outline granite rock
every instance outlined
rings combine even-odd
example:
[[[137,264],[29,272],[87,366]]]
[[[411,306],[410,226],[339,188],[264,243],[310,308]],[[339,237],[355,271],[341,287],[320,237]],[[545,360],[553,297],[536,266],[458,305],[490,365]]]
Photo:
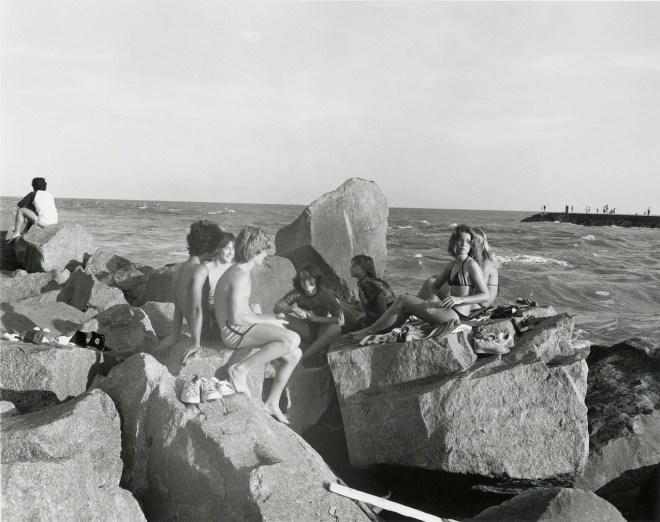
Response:
[[[290,260],[284,257],[276,256],[268,256],[262,265],[254,268],[251,274],[252,288],[250,299],[250,304],[259,304],[264,313],[270,313],[277,301],[293,288],[292,280],[295,275],[295,269]]]
[[[140,307],[147,315],[157,336],[162,339],[172,334],[172,326],[175,306],[173,303],[161,302],[154,302],[150,301],[145,303]]]
[[[178,264],[172,264],[155,270],[148,278],[146,287],[139,301],[140,305],[150,301],[155,302],[173,302],[173,296],[171,287],[173,275]]]
[[[61,291],[58,300],[69,304],[82,311],[90,311],[100,312],[119,304],[128,304],[122,291],[117,288],[112,288],[102,283],[92,274],[84,270],[78,266],[73,272]]]
[[[289,258],[297,268],[306,263],[314,263],[322,270],[329,286],[339,298],[348,300],[356,290],[356,281],[350,275],[350,261],[353,256],[359,254],[368,254],[373,258],[378,272],[382,274],[387,260],[386,238],[388,222],[388,205],[384,194],[374,182],[358,178],[351,178],[334,191],[323,195],[307,207],[294,222],[278,231],[276,235],[276,249],[277,255]]]
[[[55,273],[42,272],[37,273],[27,273],[21,277],[8,277],[4,276],[0,277],[0,294],[3,303],[11,302],[33,296],[37,296],[43,293],[60,289],[60,284],[54,280]]]
[[[36,296],[11,303],[3,303],[0,307],[0,323],[6,331],[20,333],[27,330],[32,330],[36,325],[42,329],[47,328],[51,330],[51,335],[56,338],[62,335],[72,335],[88,317],[88,315],[73,307],[62,302],[58,302],[54,300],[59,292],[49,292],[40,296]],[[49,298],[42,302],[38,301],[44,298]]]

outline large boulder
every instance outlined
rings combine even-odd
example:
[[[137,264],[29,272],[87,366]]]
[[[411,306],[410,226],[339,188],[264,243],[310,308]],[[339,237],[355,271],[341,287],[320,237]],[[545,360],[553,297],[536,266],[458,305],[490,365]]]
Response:
[[[547,521],[551,520],[564,521],[624,522],[625,520],[620,512],[613,506],[593,493],[575,489],[551,487],[525,491],[497,506],[492,507],[468,520],[481,522],[520,521]]]
[[[83,267],[77,267],[72,273],[60,293],[58,300],[66,303],[82,311],[100,312],[119,304],[128,304],[122,291],[117,288],[113,288],[101,282],[92,274],[81,268]]]
[[[660,353],[660,347],[638,339],[633,339],[608,347],[593,347],[589,358],[590,372],[586,399],[590,429],[590,450],[587,464],[582,474],[575,482],[576,487],[595,492],[616,506],[628,518],[637,510],[637,497],[660,463]]]
[[[305,368],[299,364],[292,374],[285,388],[286,404],[285,403],[286,414],[290,422],[290,428],[300,434],[317,423],[326,411],[335,393],[334,387],[330,371],[327,365],[315,368]]]
[[[0,269],[10,271],[15,270],[19,268],[18,260],[17,260],[13,244],[7,243],[6,238],[10,232],[6,230],[2,230],[0,233]]]
[[[53,270],[60,270],[66,267],[82,264],[87,254],[95,250],[93,238],[84,227],[76,223],[62,223],[40,229],[33,226],[30,231],[13,242],[15,253],[19,266],[30,272],[47,272]]]
[[[567,372],[565,366],[550,368],[540,360],[530,357],[528,361],[507,363],[505,358],[489,357],[479,361],[470,369],[450,376],[362,391],[344,402],[342,410],[351,463],[360,466],[385,463],[485,476],[530,480],[573,476],[581,471],[586,461],[588,449],[588,430],[584,399],[574,381],[576,371]],[[583,360],[568,365],[586,365]]]
[[[340,404],[362,391],[421,380],[431,377],[436,378],[456,373],[471,366],[477,359],[469,342],[467,333],[460,332],[433,338],[400,343],[374,344],[360,345],[343,337],[334,343],[328,353],[328,361],[334,380]]]
[[[172,334],[173,330],[173,321],[175,306],[173,303],[148,301],[139,307],[147,314],[147,315],[158,338],[165,338]]]
[[[118,304],[106,309],[82,324],[80,330],[87,332],[95,331],[104,335],[107,348],[113,353],[122,353],[123,355],[141,352],[151,353],[158,344],[158,339],[154,331],[149,318],[142,309],[125,304]]]
[[[388,222],[388,205],[384,194],[374,182],[358,178],[351,178],[334,191],[324,195],[309,205],[294,222],[278,231],[276,235],[276,254],[289,258],[297,268],[306,263],[315,263],[324,273],[327,281],[338,297],[348,300],[356,288],[356,282],[350,275],[350,261],[353,256],[359,254],[367,254],[373,258],[378,272],[382,273],[386,265],[387,257],[386,239]]]
[[[20,333],[27,330],[32,330],[36,325],[42,329],[47,328],[51,330],[51,335],[56,338],[63,334],[72,335],[89,316],[66,303],[54,301],[56,294],[48,293],[42,295],[0,305],[0,323],[5,331]],[[41,296],[48,296],[54,299],[39,303]]]
[[[146,287],[139,301],[140,305],[149,301],[158,302],[174,302],[171,286],[174,272],[178,264],[170,264],[155,270],[148,278]]]
[[[107,354],[84,348],[44,344],[36,345],[19,341],[15,342],[0,340],[0,398],[13,402],[21,413],[36,411],[62,402],[85,392],[97,374],[106,374],[117,361]]]
[[[118,487],[122,468],[120,457],[120,420],[112,400],[104,393],[97,390],[61,405],[42,411],[2,420],[2,496],[3,516],[10,520],[107,520],[143,521],[144,517],[137,502],[129,492]]]
[[[531,353],[545,362],[550,362],[554,357],[572,355],[575,351],[571,339],[574,326],[574,319],[569,315],[565,313],[560,315],[540,319],[537,325],[531,330],[522,334],[516,341],[508,357],[514,360],[523,360]]]
[[[369,519],[354,502],[328,492],[323,484],[338,479],[305,441],[288,428],[269,417],[261,407],[259,401],[243,395],[225,397],[226,413],[219,405],[186,406],[178,400],[183,382],[170,375],[165,368],[149,355],[139,354],[129,359],[104,378],[96,380],[95,385],[107,392],[114,400],[122,416],[124,484],[140,498],[144,499],[144,509],[148,519],[225,520],[316,520],[332,512],[344,520],[365,520]]]
[[[284,257],[276,256],[268,256],[262,265],[254,268],[251,274],[252,285],[251,289],[250,303],[260,305],[264,313],[271,313],[276,302],[293,288],[293,279],[295,275],[295,269],[290,260]]]
[[[17,270],[14,277],[4,276],[0,276],[0,294],[3,303],[10,302],[33,296],[37,296],[43,293],[60,289],[60,285],[54,279],[56,274],[51,272],[47,273],[40,272],[38,273],[26,273],[22,277]]]
[[[99,281],[109,286],[118,288],[123,292],[126,299],[131,305],[136,305],[140,300],[147,285],[148,277],[135,265],[127,259],[117,255],[108,253],[98,249],[87,261],[85,265],[85,271],[90,274],[94,275]]]

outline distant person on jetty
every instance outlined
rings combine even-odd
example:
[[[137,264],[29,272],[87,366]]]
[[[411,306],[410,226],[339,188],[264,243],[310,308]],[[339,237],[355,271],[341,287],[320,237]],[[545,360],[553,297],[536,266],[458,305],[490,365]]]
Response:
[[[251,290],[251,273],[253,268],[262,264],[272,244],[268,235],[259,227],[247,226],[236,236],[235,249],[235,264],[225,271],[218,281],[215,291],[215,310],[217,323],[221,326],[221,333],[223,341],[228,348],[236,349],[242,346],[251,348],[262,347],[259,351],[236,364],[229,366],[228,373],[236,392],[250,395],[247,385],[247,376],[254,369],[277,359],[281,363],[275,366],[275,376],[267,398],[264,404],[266,411],[278,421],[288,424],[288,420],[278,406],[284,388],[301,357],[300,336],[294,332],[285,328],[284,314],[257,314],[250,308],[249,301]]]
[[[40,228],[57,224],[58,222],[58,213],[55,204],[54,198],[51,193],[47,191],[47,184],[44,178],[39,177],[32,179],[32,185],[33,191],[27,194],[17,205],[14,230],[11,236],[7,237],[7,241],[11,241],[19,237],[24,233],[28,231],[33,224]]]
[[[436,280],[436,284],[439,288],[445,282],[449,282],[450,288],[450,295],[440,300],[435,294],[426,300],[407,294],[398,296],[392,305],[381,318],[369,327],[352,333],[352,337],[359,338],[402,324],[411,314],[431,324],[440,324],[467,319],[471,311],[472,305],[487,302],[491,298],[479,264],[469,256],[474,237],[471,229],[465,225],[458,225],[453,231],[449,240],[448,251],[455,258],[446,265]]]
[[[175,307],[173,321],[173,333],[161,345],[161,357],[165,358],[170,347],[179,341],[184,317],[190,328],[192,344],[186,349],[180,362],[185,363],[187,359],[199,350],[204,321],[203,302],[203,289],[209,275],[208,268],[203,264],[211,260],[217,252],[222,233],[218,225],[206,220],[202,220],[193,223],[186,239],[190,258],[176,267],[173,275],[171,287]]]
[[[388,282],[377,276],[374,260],[371,256],[361,254],[353,257],[351,261],[351,266],[350,270],[351,276],[357,278],[358,293],[364,316],[361,321],[363,327],[369,326],[383,315],[388,308],[394,303],[395,296]]]
[[[304,364],[312,362],[311,366],[323,365],[325,361],[325,354],[330,345],[341,335],[341,327],[344,323],[343,312],[339,302],[333,293],[324,287],[322,273],[316,265],[308,264],[303,266],[297,271],[293,281],[293,288],[274,305],[273,312],[278,313],[285,313],[288,323],[287,328],[297,333],[303,342],[311,344],[303,352],[302,359]]]
[[[207,308],[204,315],[205,319],[202,335],[202,339],[216,340],[220,340],[220,329],[216,321],[214,308],[215,298],[215,290],[218,280],[227,269],[233,264],[234,258],[235,236],[229,232],[221,232],[217,246],[218,250],[213,259],[205,263],[208,270],[207,284],[205,285],[204,292]]]

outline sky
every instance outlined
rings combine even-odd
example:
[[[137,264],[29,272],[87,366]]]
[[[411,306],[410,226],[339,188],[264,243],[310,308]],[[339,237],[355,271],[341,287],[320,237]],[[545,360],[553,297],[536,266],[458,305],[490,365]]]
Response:
[[[563,210],[565,205],[616,208],[618,212],[660,211],[660,2],[257,2],[106,0],[3,0],[1,10],[1,133],[0,190],[3,195],[21,196],[29,191],[32,177],[43,176],[55,197],[307,204],[354,176],[376,181],[391,206],[507,210]]]

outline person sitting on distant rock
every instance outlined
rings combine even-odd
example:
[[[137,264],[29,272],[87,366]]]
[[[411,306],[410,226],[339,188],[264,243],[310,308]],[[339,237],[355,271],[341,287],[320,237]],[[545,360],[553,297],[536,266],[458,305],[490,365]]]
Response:
[[[184,317],[189,325],[191,335],[191,344],[185,351],[181,360],[182,364],[199,350],[202,330],[204,322],[203,301],[203,289],[209,274],[208,269],[204,263],[211,260],[217,253],[222,232],[218,225],[206,220],[202,220],[193,223],[187,236],[189,259],[177,266],[173,275],[171,287],[175,307],[173,322],[173,333],[161,345],[161,357],[166,357],[168,349],[179,341]]]
[[[369,326],[383,315],[395,300],[395,296],[388,282],[382,279],[377,276],[374,261],[371,256],[363,255],[357,255],[352,258],[350,272],[352,276],[358,279],[358,292],[364,315],[361,321],[363,327]]]
[[[56,224],[58,223],[58,214],[52,194],[46,190],[47,184],[44,178],[38,177],[32,180],[32,185],[33,191],[26,195],[17,205],[17,209],[14,230],[11,236],[7,237],[7,241],[11,241],[19,237],[24,233],[28,231],[33,224],[40,228]]]
[[[204,291],[206,309],[204,315],[204,324],[202,334],[202,339],[215,340],[221,340],[220,329],[216,321],[214,308],[215,296],[215,290],[218,280],[227,269],[233,264],[234,256],[235,235],[229,232],[221,232],[218,244],[218,250],[213,259],[204,263],[208,270],[208,276]]]
[[[221,327],[222,340],[227,347],[234,349],[241,347],[258,348],[262,349],[239,362],[228,367],[229,378],[236,392],[251,395],[247,386],[247,376],[254,369],[275,360],[281,362],[275,366],[275,376],[264,406],[267,412],[278,421],[288,424],[288,420],[279,407],[280,398],[285,386],[302,355],[299,335],[285,328],[286,323],[284,314],[273,315],[256,313],[251,309],[249,301],[251,290],[251,273],[254,268],[262,264],[272,244],[269,236],[259,227],[247,226],[237,235],[235,243],[235,264],[226,270],[218,281],[215,290],[215,307],[216,321]]]
[[[298,333],[303,342],[311,343],[303,353],[302,359],[304,363],[315,365],[321,362],[325,362],[323,356],[333,341],[339,337],[344,320],[343,312],[339,302],[332,292],[323,287],[323,277],[319,268],[311,263],[301,267],[297,272],[293,280],[294,289],[289,292],[276,303],[273,312],[287,314],[287,328]]]
[[[369,327],[352,333],[352,337],[359,338],[384,330],[403,323],[411,314],[431,324],[447,323],[454,320],[463,320],[468,318],[472,305],[485,302],[490,298],[487,285],[484,280],[482,271],[478,263],[469,256],[474,236],[473,230],[464,225],[458,225],[453,231],[449,240],[448,251],[454,257],[453,261],[449,262],[438,276],[435,283],[438,288],[447,281],[450,286],[450,295],[441,299],[434,295],[426,300],[409,294],[400,295],[382,316]]]

